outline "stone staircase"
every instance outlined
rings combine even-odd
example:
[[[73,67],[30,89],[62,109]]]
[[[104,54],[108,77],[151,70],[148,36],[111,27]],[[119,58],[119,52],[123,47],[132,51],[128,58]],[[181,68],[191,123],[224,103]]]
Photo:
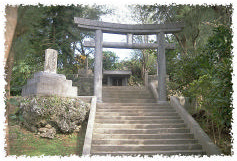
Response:
[[[93,132],[91,150],[91,155],[105,155],[109,154],[114,155],[153,155],[157,154],[172,155],[178,154],[185,155],[194,155],[205,154],[202,147],[190,132],[179,115],[170,105],[161,105],[156,103],[155,100],[149,91],[141,88],[125,87],[103,87],[103,103],[98,103],[97,108]]]

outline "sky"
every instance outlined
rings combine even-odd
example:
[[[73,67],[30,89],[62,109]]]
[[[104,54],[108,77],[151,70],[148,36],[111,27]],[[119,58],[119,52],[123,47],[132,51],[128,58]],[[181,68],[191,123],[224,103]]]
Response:
[[[107,15],[101,16],[101,20],[105,22],[117,23],[128,24],[135,24],[136,22],[132,19],[130,11],[127,5],[109,5],[108,7],[112,9],[113,9],[113,13]],[[130,57],[130,53],[133,51],[129,49],[117,49],[107,48],[103,48],[103,51],[111,51],[115,53],[119,57],[119,61],[124,60]],[[103,41],[108,42],[126,42],[126,36],[124,35],[114,34],[110,34],[104,33],[103,36]]]
[[[105,22],[117,23],[126,24],[137,24],[137,23],[132,17],[131,9],[127,5],[123,4],[125,5],[108,5],[107,7],[113,10],[113,12],[114,13],[101,16],[101,20]],[[103,48],[103,51],[111,51],[115,53],[119,57],[119,61],[129,59],[131,55],[130,53],[134,51],[130,49],[117,49],[107,48]],[[103,36],[103,41],[108,42],[126,42],[126,35],[114,34],[110,34],[104,33]],[[154,40],[156,39],[155,35],[149,35],[149,40]]]

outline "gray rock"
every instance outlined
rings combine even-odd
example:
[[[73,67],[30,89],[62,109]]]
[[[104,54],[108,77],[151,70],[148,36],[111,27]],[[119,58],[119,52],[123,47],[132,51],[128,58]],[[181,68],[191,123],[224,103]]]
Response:
[[[80,125],[76,127],[74,131],[75,132],[79,133],[81,128],[81,125]]]
[[[50,126],[50,128],[44,127],[46,128],[40,128],[37,130],[41,133],[40,134],[41,137],[53,139],[55,137],[56,133],[56,129],[55,128]]]
[[[24,103],[21,104],[21,107],[19,111],[19,115],[22,116],[21,123],[29,130],[33,132],[38,132],[40,128],[42,131],[45,127],[49,129],[53,126],[56,130],[57,132],[64,133],[72,133],[77,127],[79,125],[84,121],[87,116],[89,109],[89,105],[84,102],[76,98],[70,99],[71,98],[53,97],[25,97],[24,99]]]
[[[70,127],[68,123],[67,123],[65,119],[63,119],[59,121],[58,124],[57,124],[60,129],[63,133],[68,133],[70,131]]]
[[[53,127],[49,124],[48,123],[45,127],[46,128],[48,128],[49,129]]]
[[[40,120],[38,124],[36,125],[38,128],[45,127],[47,125],[47,121],[45,120]]]

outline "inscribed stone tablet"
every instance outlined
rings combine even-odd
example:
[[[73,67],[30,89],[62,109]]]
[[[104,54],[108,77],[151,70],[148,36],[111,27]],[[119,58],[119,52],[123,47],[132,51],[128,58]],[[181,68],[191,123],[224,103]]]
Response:
[[[44,71],[50,73],[56,73],[57,69],[57,51],[53,49],[47,49],[45,52],[45,60]]]

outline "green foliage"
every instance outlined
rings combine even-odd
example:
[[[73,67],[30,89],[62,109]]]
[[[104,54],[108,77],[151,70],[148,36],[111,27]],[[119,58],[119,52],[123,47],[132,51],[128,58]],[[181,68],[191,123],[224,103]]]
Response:
[[[103,51],[103,69],[106,70],[117,70],[118,68],[118,58],[120,58],[116,56],[116,53],[109,51]]]
[[[15,106],[19,106],[20,104],[18,100],[14,98],[10,98],[8,101],[11,105]]]
[[[222,24],[230,26],[231,20],[232,6],[212,5],[213,6],[201,5],[160,5],[157,4],[153,5],[136,5],[131,7],[137,15],[137,19],[141,21],[147,18],[150,20],[145,22],[150,23],[172,23],[181,22],[185,25],[184,29],[180,32],[174,34],[175,39],[176,39],[180,46],[181,54],[188,54],[188,51],[192,51],[197,49],[203,46],[207,43],[208,37],[214,33],[212,31],[213,27],[217,27],[218,25]]]
[[[34,72],[43,70],[44,58],[44,51],[49,48],[53,48],[59,52],[58,59],[58,73],[65,74],[73,74],[78,72],[78,66],[79,62],[75,59],[76,53],[80,53],[80,55],[86,55],[91,52],[85,50],[82,45],[83,39],[87,37],[93,37],[94,35],[87,31],[81,31],[74,22],[74,17],[81,17],[93,19],[99,19],[100,15],[106,14],[109,11],[101,6],[95,6],[95,5],[91,7],[86,5],[85,6],[81,5],[59,6],[61,5],[53,6],[45,6],[41,5],[35,6],[26,6],[20,5],[18,8],[18,21],[16,29],[15,36],[13,41],[14,61],[14,65],[11,82],[11,95],[19,95],[21,92],[22,85],[26,84],[26,80],[33,75]]]
[[[216,125],[220,133],[226,132],[230,132],[232,115],[232,110],[233,108],[231,104],[232,84],[231,80],[232,78],[231,74],[232,70],[231,64],[232,62],[231,47],[232,40],[231,29],[227,26],[221,25],[214,29],[214,34],[208,40],[208,44],[201,50],[199,55],[182,57],[179,59],[174,59],[174,65],[173,69],[176,69],[170,73],[171,81],[178,84],[174,90],[181,91],[183,95],[198,99],[199,108],[206,110],[209,114],[212,120]]]
[[[229,133],[231,128],[232,110],[233,108],[231,102],[232,88],[231,75],[232,69],[231,65],[232,61],[231,46],[232,41],[231,28],[230,30],[231,22],[232,6],[205,6],[178,5],[160,6],[162,5],[142,6],[139,5],[134,7],[144,12],[140,13],[153,19],[153,23],[179,22],[183,22],[185,26],[182,32],[176,33],[172,36],[167,36],[168,40],[178,43],[180,47],[172,51],[166,51],[167,65],[167,72],[170,82],[167,83],[170,94],[177,94],[196,99],[200,108],[205,110],[213,123],[217,128],[220,137],[222,133]],[[146,14],[148,11],[150,15]]]
[[[142,78],[136,75],[131,75],[129,79],[128,80],[128,84],[131,86],[139,86],[143,85],[143,80],[141,79]]]

